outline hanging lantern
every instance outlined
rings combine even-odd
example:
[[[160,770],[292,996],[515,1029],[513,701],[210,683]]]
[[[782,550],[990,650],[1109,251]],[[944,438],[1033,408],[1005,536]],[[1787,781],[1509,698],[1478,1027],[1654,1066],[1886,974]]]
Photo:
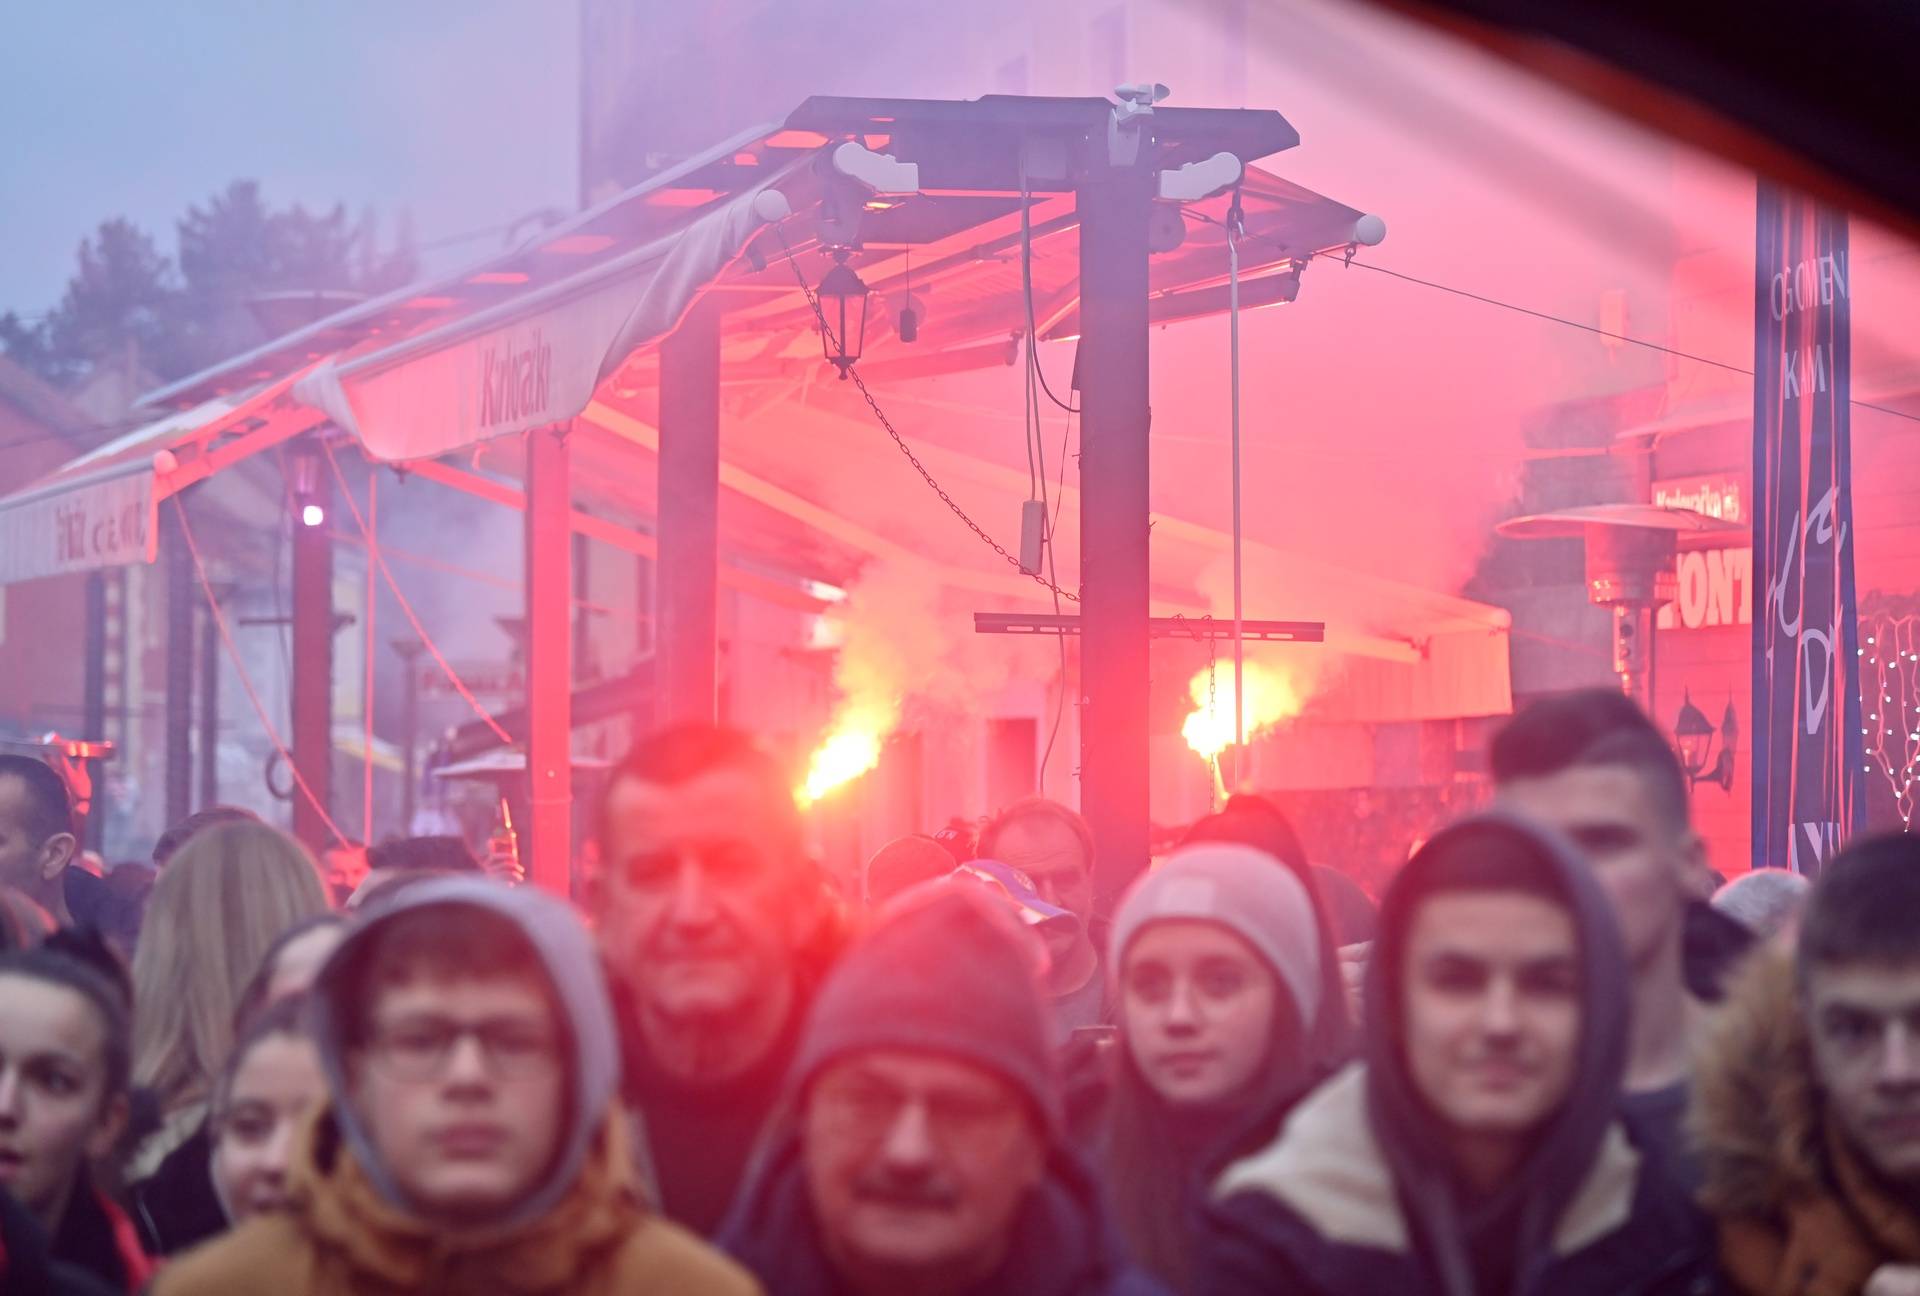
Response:
[[[1706,715],[1692,704],[1688,693],[1676,720],[1674,734],[1681,761],[1689,779],[1697,779],[1706,769],[1716,732]]]
[[[816,292],[823,323],[822,345],[825,358],[839,369],[841,380],[846,379],[851,368],[860,359],[863,347],[869,294],[868,287],[847,263],[848,251],[843,248],[834,250],[835,264],[822,279]]]

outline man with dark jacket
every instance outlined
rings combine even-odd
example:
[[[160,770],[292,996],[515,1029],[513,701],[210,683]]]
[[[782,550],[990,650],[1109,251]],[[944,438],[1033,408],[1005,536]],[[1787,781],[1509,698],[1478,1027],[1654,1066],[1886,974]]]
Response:
[[[1920,998],[1920,842],[1904,834],[1856,843],[1830,861],[1811,891],[1794,956],[1766,947],[1752,957],[1738,977],[1697,1064],[1692,1121],[1707,1174],[1702,1199],[1718,1220],[1721,1261],[1735,1288],[1757,1296],[1877,1296],[1920,1291]]]
[[[1161,1289],[1121,1261],[1098,1190],[1064,1139],[1058,1077],[1038,976],[1038,946],[1003,908],[974,886],[936,881],[901,896],[830,975],[817,999],[789,1079],[783,1121],[771,1134],[720,1240],[774,1292],[794,1296],[1146,1296]]]
[[[1624,941],[1632,1003],[1624,1088],[1628,1107],[1639,1122],[1665,1145],[1666,1154],[1696,1180],[1679,1128],[1686,1105],[1691,1055],[1705,1018],[1706,1007],[1689,989],[1689,946],[1714,941],[1725,926],[1704,902],[1711,891],[1703,843],[1691,825],[1688,787],[1669,738],[1629,699],[1613,689],[1594,689],[1540,700],[1519,713],[1492,740],[1490,758],[1499,804],[1557,830],[1573,843],[1591,868],[1614,911]],[[1711,984],[1717,974],[1702,966],[1695,978]],[[1722,961],[1738,952],[1731,948],[1716,957]]]
[[[1214,1187],[1199,1290],[1218,1296],[1276,1292],[1300,1296],[1377,1292],[1408,1296],[1689,1296],[1712,1290],[1711,1244],[1706,1227],[1657,1149],[1616,1114],[1628,1040],[1625,958],[1608,903],[1571,847],[1545,830],[1501,814],[1465,820],[1433,837],[1404,868],[1383,899],[1379,936],[1367,971],[1364,1057],[1294,1109],[1273,1144],[1228,1168]]]
[[[624,1101],[638,1117],[659,1203],[667,1216],[704,1235],[712,1235],[736,1193],[752,1149],[779,1093],[811,994],[840,940],[840,913],[820,870],[807,854],[788,773],[744,734],[705,725],[664,731],[642,742],[611,775],[599,814],[601,951],[612,978],[622,1036]]]

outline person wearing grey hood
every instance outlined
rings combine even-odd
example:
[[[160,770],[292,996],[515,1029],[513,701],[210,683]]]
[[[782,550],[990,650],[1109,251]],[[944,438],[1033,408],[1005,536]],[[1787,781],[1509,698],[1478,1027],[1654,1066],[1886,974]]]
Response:
[[[646,1209],[628,1159],[629,1140],[616,1102],[617,1050],[607,992],[585,927],[566,904],[541,892],[452,877],[420,884],[365,918],[329,957],[314,988],[314,1033],[329,1087],[329,1102],[299,1134],[283,1211],[264,1214],[175,1261],[155,1280],[154,1296],[273,1292],[293,1296],[484,1291],[503,1295],[661,1291],[744,1296],[758,1289],[736,1265]]]
[[[1629,982],[1621,939],[1607,900],[1570,845],[1547,830],[1507,814],[1465,819],[1437,835],[1414,856],[1386,893],[1366,988],[1363,1058],[1293,1109],[1273,1143],[1227,1168],[1213,1186],[1198,1290],[1220,1296],[1273,1292],[1313,1296],[1379,1291],[1412,1296],[1689,1296],[1715,1290],[1710,1232],[1650,1135],[1621,1116],[1621,1088],[1628,1047]]]

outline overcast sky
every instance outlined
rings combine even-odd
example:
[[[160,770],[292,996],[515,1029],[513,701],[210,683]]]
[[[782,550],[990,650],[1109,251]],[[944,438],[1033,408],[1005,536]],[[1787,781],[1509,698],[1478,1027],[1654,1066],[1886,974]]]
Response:
[[[0,311],[42,312],[59,299],[79,241],[105,217],[127,215],[174,251],[173,222],[188,206],[238,178],[258,178],[269,201],[322,207],[344,200],[355,217],[371,204],[390,238],[394,215],[406,209],[422,244],[504,223],[544,206],[572,207],[576,190],[578,31],[574,0],[327,0],[323,3],[186,0],[160,4],[122,0],[108,5],[10,4],[0,48],[0,250]],[[498,233],[431,253],[430,266],[484,253],[499,244]]]

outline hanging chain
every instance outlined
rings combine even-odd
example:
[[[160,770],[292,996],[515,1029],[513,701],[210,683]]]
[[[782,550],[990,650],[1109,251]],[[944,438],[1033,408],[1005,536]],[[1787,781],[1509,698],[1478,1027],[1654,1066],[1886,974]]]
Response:
[[[1026,571],[1019,559],[996,540],[961,507],[925,466],[891,422],[865,383],[856,366],[849,364],[845,371],[878,421],[913,468],[947,508],[986,545],[1016,570],[1060,598],[1077,603],[1080,595],[1059,586],[1040,573]],[[839,343],[828,322],[818,298],[798,264],[794,253],[779,225],[775,224],[773,229],[820,328],[828,343],[837,348]]]

